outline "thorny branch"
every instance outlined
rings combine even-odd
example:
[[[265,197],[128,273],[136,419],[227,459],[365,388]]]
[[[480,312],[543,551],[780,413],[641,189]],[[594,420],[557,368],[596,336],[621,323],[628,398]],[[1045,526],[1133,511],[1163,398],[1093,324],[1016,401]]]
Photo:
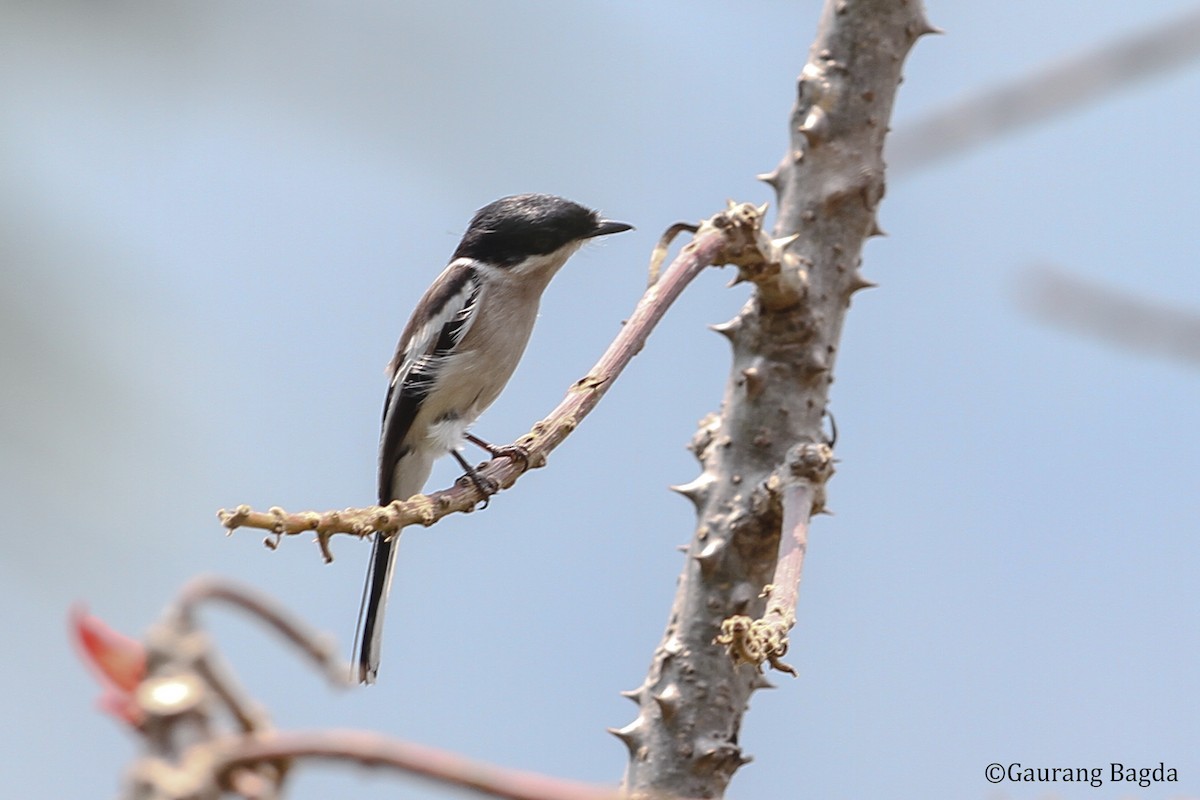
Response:
[[[730,203],[728,208],[697,226],[675,225],[671,232],[696,227],[696,234],[662,275],[648,287],[625,325],[592,370],[571,387],[559,406],[516,442],[530,454],[527,467],[507,457],[494,458],[478,470],[485,481],[490,480],[503,489],[513,485],[525,469],[545,466],[549,454],[579,425],[642,347],[658,321],[691,280],[707,266],[727,264],[739,266],[739,279],[779,271],[779,248],[761,231],[765,207]],[[218,512],[221,523],[229,530],[246,527],[271,531],[274,537],[265,542],[273,548],[282,536],[313,531],[326,561],[333,560],[328,541],[337,533],[364,537],[377,531],[394,535],[411,524],[429,526],[450,513],[471,511],[484,497],[471,481],[460,481],[452,487],[383,506],[289,513],[278,507],[262,512],[243,506]]]
[[[704,419],[691,444],[702,467],[700,477],[676,489],[696,506],[696,527],[663,636],[642,686],[626,694],[640,709],[633,723],[612,731],[630,750],[624,787],[635,796],[661,791],[720,798],[735,771],[748,760],[739,743],[740,726],[751,692],[766,685],[761,663],[790,671],[780,658],[786,653],[811,516],[823,510],[825,485],[834,461],[822,427],[843,320],[852,294],[872,284],[860,274],[862,243],[878,231],[875,214],[884,190],[883,144],[904,58],[919,36],[934,32],[917,0],[828,0],[808,59],[799,76],[787,151],[778,167],[761,178],[776,190],[779,202],[773,237],[782,254],[742,274],[755,285],[751,299],[733,321],[714,328],[732,344],[733,362],[720,412]]]

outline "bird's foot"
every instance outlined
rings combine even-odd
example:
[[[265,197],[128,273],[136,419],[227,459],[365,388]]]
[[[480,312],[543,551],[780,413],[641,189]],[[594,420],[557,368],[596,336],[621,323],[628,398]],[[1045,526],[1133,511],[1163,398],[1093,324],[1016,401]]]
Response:
[[[523,471],[528,468],[530,456],[528,449],[520,445],[514,444],[496,446],[472,434],[468,433],[464,436],[468,441],[485,450],[495,458],[507,458],[520,465]]]
[[[465,478],[471,482],[483,496],[482,506],[480,506],[480,510],[488,508],[490,497],[500,490],[499,484],[494,480],[482,475],[463,458],[461,454],[456,451],[452,451],[453,456],[464,470],[465,474],[460,482]]]

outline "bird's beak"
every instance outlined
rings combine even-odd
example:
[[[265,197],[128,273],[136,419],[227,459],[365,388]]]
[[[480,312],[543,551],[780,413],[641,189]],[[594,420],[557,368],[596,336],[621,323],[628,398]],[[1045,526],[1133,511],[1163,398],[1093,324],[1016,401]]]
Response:
[[[630,224],[626,223],[608,220],[600,220],[593,231],[588,238],[617,233],[625,231],[631,230],[635,227]]]

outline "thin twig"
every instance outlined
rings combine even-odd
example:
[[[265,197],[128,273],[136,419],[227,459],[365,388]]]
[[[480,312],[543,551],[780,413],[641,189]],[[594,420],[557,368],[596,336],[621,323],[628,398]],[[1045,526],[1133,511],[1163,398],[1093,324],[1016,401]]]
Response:
[[[267,762],[311,761],[316,760],[355,763],[372,767],[382,767],[506,800],[618,800],[621,795],[615,790],[482,763],[448,751],[366,732],[349,730],[332,730],[313,732],[280,732],[261,737],[250,737],[222,740],[221,754],[213,766],[214,774],[219,782],[235,770]]]
[[[682,232],[697,233],[698,225],[682,222],[677,222],[667,228],[661,236],[651,255],[648,271],[648,286],[653,286],[658,280],[662,263],[665,259],[669,248],[674,239]]]

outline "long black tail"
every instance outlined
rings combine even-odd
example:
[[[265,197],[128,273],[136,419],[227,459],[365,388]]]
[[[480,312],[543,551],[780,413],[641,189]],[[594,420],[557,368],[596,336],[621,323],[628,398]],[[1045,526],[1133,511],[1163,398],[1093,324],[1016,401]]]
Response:
[[[395,539],[387,540],[383,534],[376,533],[373,542],[371,562],[364,589],[359,616],[359,630],[357,640],[360,645],[358,659],[358,681],[367,684],[374,683],[380,662],[384,614],[392,576],[394,550],[397,543]]]

